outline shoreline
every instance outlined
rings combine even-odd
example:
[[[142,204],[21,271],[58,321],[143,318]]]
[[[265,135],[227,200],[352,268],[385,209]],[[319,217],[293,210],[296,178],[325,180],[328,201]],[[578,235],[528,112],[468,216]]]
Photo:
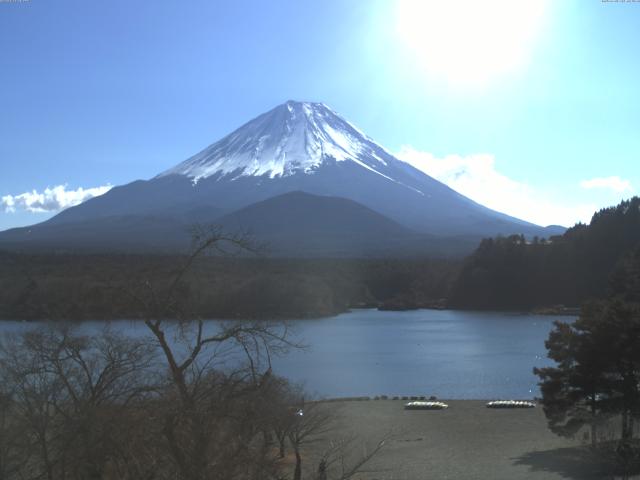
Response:
[[[528,315],[576,317],[580,313],[578,308],[568,307],[561,310],[546,309],[520,310],[476,309],[448,307],[424,307],[393,309],[389,309],[372,306],[353,306],[337,312],[310,313],[288,316],[255,316],[220,318],[203,318],[207,321],[277,321],[290,322],[310,320],[331,319],[355,311],[401,312],[434,311],[473,312],[505,314]],[[143,317],[77,318],[37,318],[33,317],[25,318],[10,318],[0,317],[0,322],[24,322],[28,323],[47,322],[70,323],[99,322],[144,321]],[[165,318],[161,320],[176,321],[176,319]]]
[[[423,401],[454,402],[489,402],[499,400],[505,400],[524,401],[536,403],[537,408],[539,397],[529,397],[525,398],[516,397],[512,398],[502,397],[480,398],[441,398],[434,395],[401,395],[403,396],[395,395],[391,396],[387,395],[381,395],[379,396],[356,396],[338,397],[320,398],[313,401],[320,403],[375,402],[400,402]]]
[[[379,480],[452,480],[504,479],[515,480],[563,480],[570,479],[593,480],[607,478],[606,467],[593,456],[581,434],[572,439],[559,437],[549,431],[542,408],[516,409],[487,409],[483,400],[442,400],[449,404],[449,408],[440,410],[404,410],[404,400],[381,401],[337,401],[326,404],[336,415],[336,431],[327,440],[353,435],[368,449],[386,435],[391,434],[386,446],[368,465],[369,470],[376,473],[369,477]],[[314,455],[321,451],[323,445],[318,445],[310,454],[310,464]]]

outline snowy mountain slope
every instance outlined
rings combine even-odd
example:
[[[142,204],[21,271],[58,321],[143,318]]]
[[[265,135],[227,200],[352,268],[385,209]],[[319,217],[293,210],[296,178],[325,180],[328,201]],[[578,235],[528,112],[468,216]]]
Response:
[[[218,174],[235,178],[243,176],[267,176],[271,178],[289,176],[298,173],[312,174],[328,159],[353,162],[370,171],[386,177],[380,170],[388,164],[383,157],[391,157],[388,153],[324,104],[289,101],[254,119],[199,153],[160,175],[164,176],[174,174],[188,176],[195,183],[202,179]]]

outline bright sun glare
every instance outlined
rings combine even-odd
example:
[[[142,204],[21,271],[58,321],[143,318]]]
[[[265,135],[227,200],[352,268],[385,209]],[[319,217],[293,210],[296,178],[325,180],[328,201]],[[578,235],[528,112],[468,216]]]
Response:
[[[469,85],[483,85],[497,76],[513,71],[526,64],[546,10],[546,0],[531,1],[507,0],[397,0],[396,25],[399,35],[412,52],[416,60],[429,76],[439,77],[450,83]]]

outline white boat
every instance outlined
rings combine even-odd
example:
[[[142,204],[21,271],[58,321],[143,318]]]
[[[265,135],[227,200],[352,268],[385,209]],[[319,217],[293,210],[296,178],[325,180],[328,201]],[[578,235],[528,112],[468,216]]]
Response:
[[[404,405],[405,410],[439,410],[446,409],[449,407],[446,403],[435,401],[413,401],[408,403]]]
[[[535,408],[536,404],[533,402],[528,401],[512,400],[499,400],[495,401],[487,402],[486,407],[489,408],[493,408],[497,409],[506,408]]]

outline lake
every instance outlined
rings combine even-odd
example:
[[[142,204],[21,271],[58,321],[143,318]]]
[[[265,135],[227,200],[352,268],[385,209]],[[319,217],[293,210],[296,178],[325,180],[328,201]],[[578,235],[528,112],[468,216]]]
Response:
[[[558,317],[527,314],[441,310],[426,310],[389,312],[365,309],[356,310],[333,317],[293,322],[295,337],[309,346],[304,351],[294,351],[285,357],[274,359],[274,372],[305,384],[308,391],[324,396],[424,395],[450,399],[532,398],[539,395],[536,378],[532,372],[533,367],[553,364],[546,358],[545,341],[555,318],[571,322],[573,317]],[[146,333],[141,322],[117,321],[112,324],[134,335]],[[0,332],[17,331],[39,325],[22,322],[0,322]],[[101,322],[83,322],[82,329],[87,332],[98,331],[105,324]]]

